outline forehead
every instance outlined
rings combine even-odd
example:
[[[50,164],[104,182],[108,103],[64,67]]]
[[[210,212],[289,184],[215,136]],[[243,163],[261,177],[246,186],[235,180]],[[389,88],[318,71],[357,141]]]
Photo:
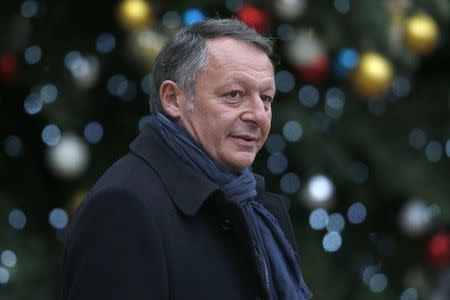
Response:
[[[252,44],[234,39],[229,37],[223,37],[214,39],[207,40],[208,57],[205,72],[209,80],[213,80],[213,77],[220,76],[221,79],[225,79],[228,77],[249,77],[262,82],[272,83],[274,75],[274,70],[271,60],[263,50]]]
[[[255,45],[229,37],[220,37],[218,38],[207,40],[208,64],[224,64],[226,65],[232,63],[255,65],[259,65],[262,68],[266,68],[269,66],[273,71],[273,66],[267,54],[260,48]]]

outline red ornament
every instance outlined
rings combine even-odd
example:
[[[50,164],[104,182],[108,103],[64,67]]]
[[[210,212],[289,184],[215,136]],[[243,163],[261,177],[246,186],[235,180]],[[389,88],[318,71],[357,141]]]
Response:
[[[426,247],[426,252],[427,258],[432,265],[440,267],[450,262],[450,234],[444,232],[440,232],[435,234],[428,243]]]
[[[11,53],[3,53],[1,54],[0,55],[0,82],[11,84],[15,83],[17,81],[18,73],[18,64],[17,57],[15,54]]]
[[[329,67],[329,60],[328,55],[324,54],[315,59],[314,61],[307,65],[297,66],[297,75],[303,80],[309,83],[315,84],[319,83],[324,80],[328,73]]]
[[[250,5],[245,5],[239,9],[236,13],[237,18],[249,26],[254,28],[258,32],[263,34],[268,32],[269,26],[269,19],[267,14],[262,10]]]

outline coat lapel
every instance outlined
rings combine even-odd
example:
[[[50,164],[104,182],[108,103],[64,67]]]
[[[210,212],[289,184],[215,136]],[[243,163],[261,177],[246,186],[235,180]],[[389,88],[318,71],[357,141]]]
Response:
[[[166,144],[161,138],[150,126],[146,125],[137,137],[130,145],[131,152],[145,160],[151,166],[161,179],[170,197],[175,203],[178,208],[186,215],[194,216],[202,206],[204,201],[213,193],[220,190],[219,186],[179,159]]]

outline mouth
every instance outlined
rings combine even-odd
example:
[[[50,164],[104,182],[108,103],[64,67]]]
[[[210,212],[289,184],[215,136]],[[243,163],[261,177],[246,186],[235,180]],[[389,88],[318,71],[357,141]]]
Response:
[[[249,147],[253,148],[258,142],[258,140],[259,140],[257,136],[248,134],[243,134],[239,135],[234,135],[230,137],[237,142],[240,145],[244,147]]]
[[[242,134],[240,135],[233,135],[232,137],[237,139],[241,139],[248,142],[256,142],[258,139],[258,137],[254,135],[248,134]]]

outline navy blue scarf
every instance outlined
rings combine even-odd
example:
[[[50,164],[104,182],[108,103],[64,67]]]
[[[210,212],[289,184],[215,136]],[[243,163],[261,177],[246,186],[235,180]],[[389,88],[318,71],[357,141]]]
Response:
[[[218,165],[206,154],[201,145],[196,142],[183,127],[173,120],[158,112],[150,118],[150,124],[161,136],[175,153],[191,166],[195,168],[214,182],[218,184],[229,199],[239,204],[249,225],[260,270],[264,277],[265,284],[270,300],[307,300],[311,298],[311,294],[303,280],[294,252],[277,222],[268,210],[255,200],[256,193],[256,180],[248,168],[243,169],[239,175],[232,172],[225,170]]]

